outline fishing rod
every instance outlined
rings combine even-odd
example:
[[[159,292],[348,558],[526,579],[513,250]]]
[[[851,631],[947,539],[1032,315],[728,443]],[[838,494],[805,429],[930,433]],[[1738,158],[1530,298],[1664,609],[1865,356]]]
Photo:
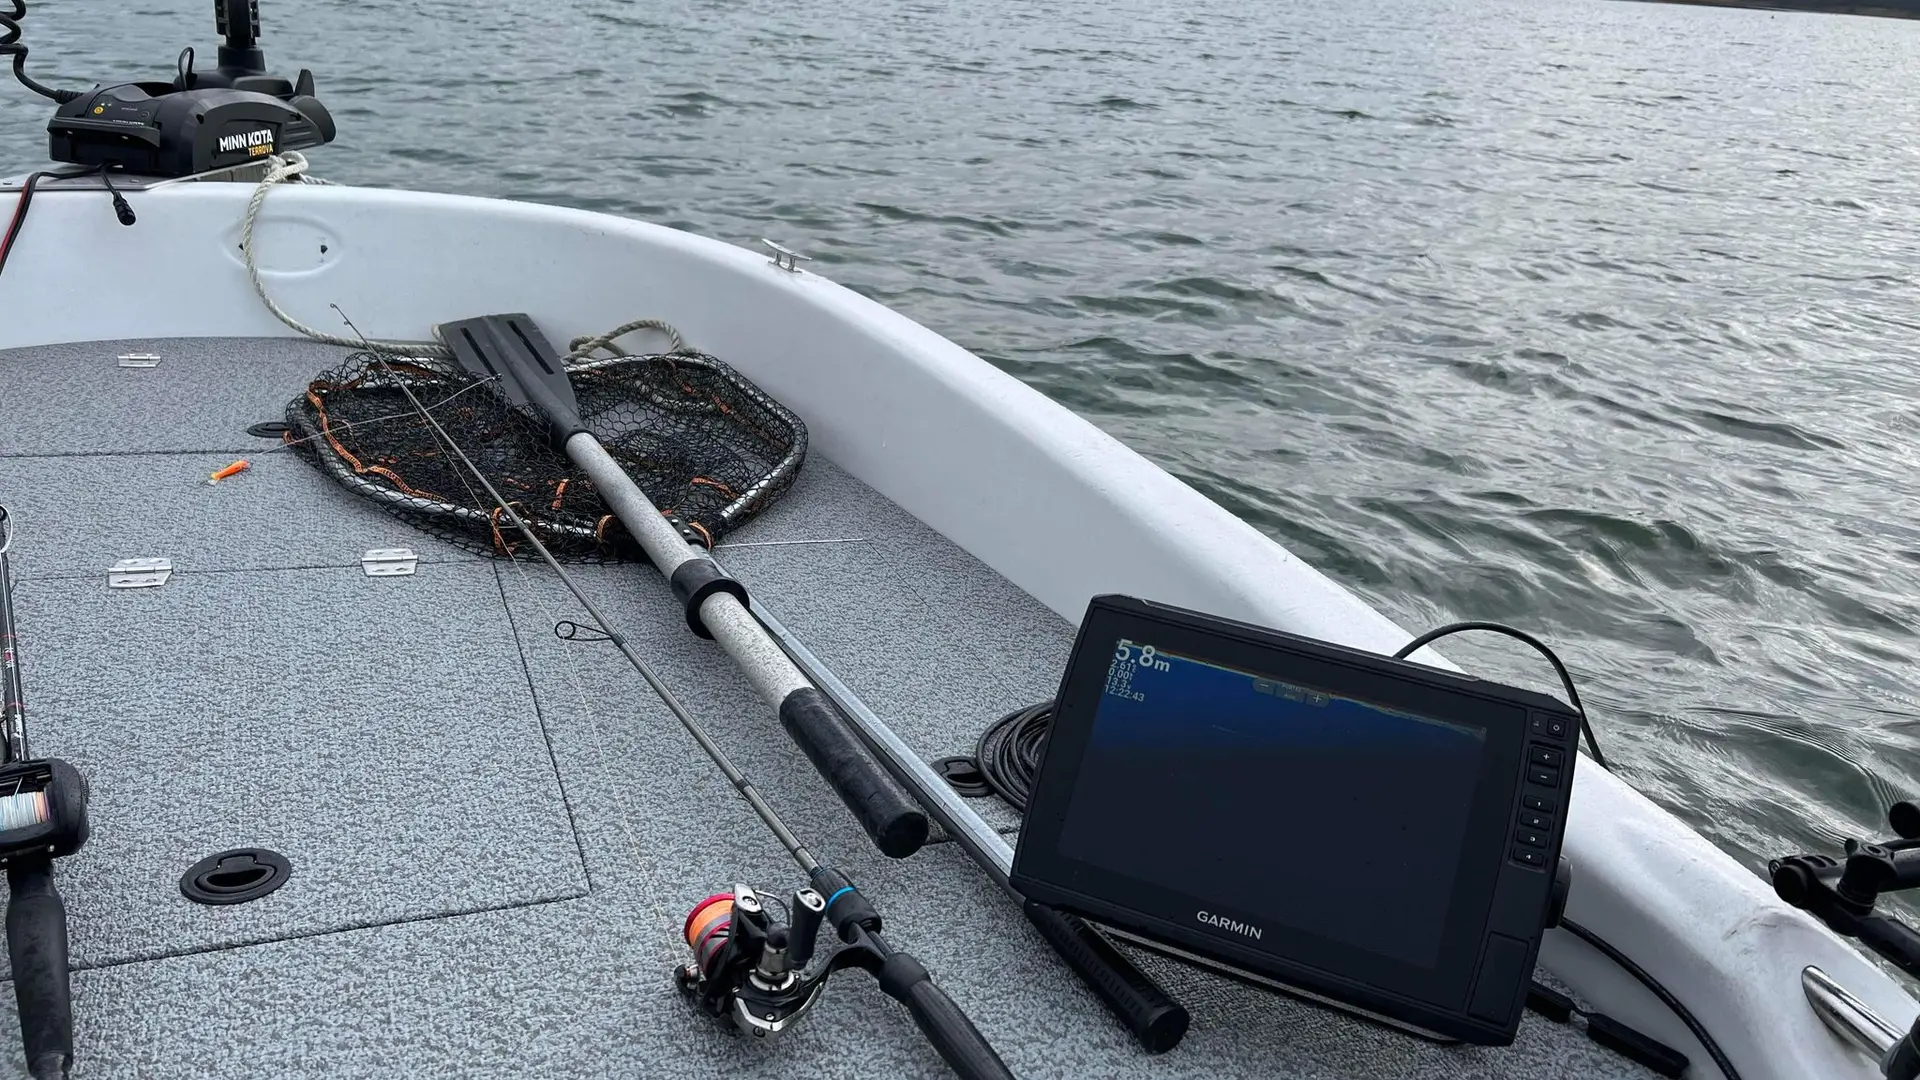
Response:
[[[1182,1040],[1191,1022],[1188,1011],[1118,949],[1106,935],[1084,919],[1024,897],[1010,882],[1014,848],[975,811],[817,656],[756,599],[750,609],[799,666],[841,710],[881,762],[1003,891],[1021,906],[1024,915],[1086,987],[1150,1054],[1166,1053]]]
[[[675,971],[677,986],[705,1013],[757,1038],[771,1038],[791,1029],[816,1004],[831,973],[858,966],[874,975],[884,993],[906,1006],[922,1032],[957,1075],[966,1080],[1013,1080],[1013,1074],[962,1010],[942,991],[919,960],[894,948],[881,936],[882,916],[846,874],[819,861],[592,600],[507,500],[375,349],[374,361],[387,371],[443,447],[475,478],[508,523],[526,539],[593,620],[595,630],[620,651],[810,878],[808,884],[796,889],[788,906],[789,923],[774,919],[757,892],[744,885],[705,899],[690,912],[683,930],[695,960]],[[822,922],[831,925],[844,944],[817,973],[806,975]],[[366,339],[342,311],[347,326]]]
[[[945,829],[1011,897],[1064,963],[1150,1054],[1177,1045],[1189,1025],[1188,1013],[1098,930],[1083,920],[1019,896],[1008,881],[1013,848],[954,795],[951,788],[706,552],[682,538],[696,535],[708,548],[729,529],[759,512],[793,481],[807,439],[802,421],[715,358],[689,350],[672,326],[642,319],[600,335],[573,339],[568,356],[556,356],[527,316],[509,314],[436,327],[447,347],[372,343],[375,351],[405,353],[383,368],[368,351],[316,379],[288,406],[289,443],[325,475],[429,534],[486,554],[510,557],[519,542],[495,503],[479,496],[463,470],[397,391],[407,387],[473,446],[502,490],[513,493],[519,529],[532,528],[559,561],[640,555],[601,499],[602,491],[556,446],[585,411],[597,435],[644,475],[648,494],[672,510],[641,517],[666,535],[643,552],[667,574],[693,633],[709,635],[743,604],[751,621],[734,640],[761,643],[734,658],[765,700],[778,703],[788,729],[820,766],[823,735],[847,749],[833,754],[843,764],[871,760]],[[668,354],[636,357],[610,348],[615,337],[643,326],[665,331],[674,344]],[[534,402],[536,393],[575,418],[556,428]],[[482,386],[492,389],[445,413],[440,407]],[[411,432],[384,426],[400,414],[415,419]]]
[[[8,950],[28,1071],[35,1080],[62,1080],[69,1075],[73,1060],[73,1030],[67,923],[64,903],[53,881],[53,860],[77,852],[88,838],[87,784],[79,772],[63,760],[32,758],[28,746],[9,553],[14,537],[13,520],[4,506],[0,506],[0,792],[0,864],[6,868],[11,893],[6,919]]]

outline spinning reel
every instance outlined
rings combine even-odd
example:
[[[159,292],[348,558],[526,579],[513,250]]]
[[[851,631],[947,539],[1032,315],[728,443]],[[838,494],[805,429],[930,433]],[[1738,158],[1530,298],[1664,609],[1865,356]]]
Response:
[[[826,909],[826,900],[816,889],[805,887],[796,890],[788,907],[791,924],[776,922],[755,890],[743,884],[704,900],[688,915],[683,933],[693,952],[693,962],[675,970],[677,985],[702,1012],[756,1038],[774,1038],[798,1022],[814,1005],[822,993],[830,967],[809,978],[802,977],[815,949],[815,940]]]
[[[705,899],[688,914],[683,933],[694,959],[674,972],[678,987],[699,1010],[739,1032],[766,1040],[790,1030],[817,1004],[829,975],[848,966],[861,967],[875,976],[883,993],[907,1006],[923,1034],[964,1080],[1011,1080],[1011,1074],[968,1019],[913,956],[893,950],[880,935],[881,915],[842,872],[821,866],[812,872],[813,885],[796,889],[787,908],[787,922],[774,919],[761,895],[743,884]],[[830,923],[844,945],[812,976],[805,974],[822,922]]]

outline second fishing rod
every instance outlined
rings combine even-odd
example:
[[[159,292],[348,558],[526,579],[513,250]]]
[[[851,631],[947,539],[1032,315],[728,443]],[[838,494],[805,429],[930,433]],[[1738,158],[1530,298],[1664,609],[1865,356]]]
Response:
[[[88,838],[88,786],[83,776],[64,760],[32,757],[29,750],[9,551],[14,541],[13,518],[0,505],[0,864],[8,876],[7,946],[28,1073],[37,1080],[65,1080],[75,1057],[66,908],[54,881],[54,860],[77,852]]]
[[[539,554],[609,642],[616,647],[808,875],[788,906],[791,925],[775,920],[757,894],[743,885],[704,900],[688,917],[685,932],[695,960],[675,973],[681,990],[704,1011],[759,1039],[783,1034],[814,1007],[830,974],[852,965],[873,973],[882,991],[907,1007],[921,1032],[962,1080],[1013,1080],[1013,1074],[985,1038],[914,957],[893,948],[881,935],[883,917],[846,874],[819,861],[572,577],[514,508],[403,381],[395,380],[436,438],[481,486],[504,518]],[[818,972],[806,974],[821,923],[829,924],[844,944]]]

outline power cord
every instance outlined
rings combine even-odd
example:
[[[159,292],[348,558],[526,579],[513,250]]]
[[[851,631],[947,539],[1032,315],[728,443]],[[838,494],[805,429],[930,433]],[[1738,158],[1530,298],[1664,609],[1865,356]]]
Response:
[[[114,186],[110,177],[109,166],[101,165],[99,171],[103,184],[110,193],[118,221],[124,226],[133,226],[137,219],[128,202]]]
[[[1740,1075],[1717,1043],[1693,1014],[1669,991],[1652,976],[1618,949],[1584,926],[1563,917],[1558,925],[1593,947],[1640,982],[1677,1016],[1689,1029],[1727,1080],[1740,1080]]]
[[[56,89],[40,84],[25,73],[25,61],[29,51],[26,45],[18,43],[21,33],[19,21],[27,15],[25,0],[7,0],[9,10],[0,14],[0,55],[11,55],[13,72],[20,83],[39,95],[49,98],[62,105],[80,97],[82,92]]]
[[[34,172],[28,177],[21,190],[10,224],[0,242],[0,274],[4,273],[8,258],[23,225],[41,179],[53,175],[45,172]],[[109,174],[109,166],[103,165],[95,169],[107,191],[111,194],[116,217],[123,226],[133,226],[137,220],[135,213],[126,199],[114,186]],[[57,175],[54,179],[68,179],[88,174],[83,172]]]
[[[7,261],[32,201],[39,182],[47,173],[35,171],[28,177],[22,188],[9,226],[4,236],[0,238],[0,273],[4,273]]]
[[[1610,768],[1599,748],[1592,728],[1568,670],[1557,656],[1544,642],[1525,632],[1503,624],[1484,621],[1468,621],[1445,625],[1422,634],[1393,654],[1393,659],[1405,659],[1420,648],[1440,638],[1465,631],[1482,630],[1503,634],[1529,644],[1546,658],[1560,677],[1571,707],[1579,717],[1581,728],[1590,756],[1603,768]]]

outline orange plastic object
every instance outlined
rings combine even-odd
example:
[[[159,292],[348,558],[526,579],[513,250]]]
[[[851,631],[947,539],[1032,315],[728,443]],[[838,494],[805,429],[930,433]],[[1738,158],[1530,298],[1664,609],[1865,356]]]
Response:
[[[245,471],[250,468],[250,462],[244,459],[240,459],[210,474],[209,483],[217,483]]]

